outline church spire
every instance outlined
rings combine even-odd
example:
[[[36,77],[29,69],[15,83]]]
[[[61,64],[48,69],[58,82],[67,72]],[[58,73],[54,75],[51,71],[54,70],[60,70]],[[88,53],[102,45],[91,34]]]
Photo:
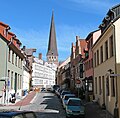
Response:
[[[56,34],[55,29],[54,18],[54,14],[52,10],[52,12],[51,24],[50,28],[49,41],[47,55],[47,61],[50,63],[54,62],[52,63],[58,63],[58,54],[57,47]]]

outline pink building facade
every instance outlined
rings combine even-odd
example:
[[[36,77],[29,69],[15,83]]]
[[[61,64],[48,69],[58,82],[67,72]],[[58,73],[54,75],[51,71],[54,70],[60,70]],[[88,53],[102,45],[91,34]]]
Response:
[[[93,95],[93,74],[94,76],[93,67],[93,56],[92,47],[98,38],[100,36],[101,32],[100,30],[95,30],[97,31],[94,31],[88,34],[88,36],[86,38],[87,48],[85,50],[85,56],[83,64],[84,62],[84,72],[85,80],[84,78],[85,86],[86,100],[88,101],[92,100],[94,96]]]

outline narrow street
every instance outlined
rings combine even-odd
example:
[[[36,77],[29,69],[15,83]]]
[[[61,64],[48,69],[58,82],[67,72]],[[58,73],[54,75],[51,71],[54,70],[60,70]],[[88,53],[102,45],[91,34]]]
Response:
[[[54,94],[53,93],[45,92],[39,92],[41,93],[37,93],[34,99],[30,104],[25,106],[21,106],[21,110],[30,110],[35,111],[38,118],[65,118],[65,111],[62,107],[62,105],[59,98]]]
[[[20,110],[30,110],[35,112],[37,116],[37,118],[66,118],[65,111],[62,106],[62,104],[60,100],[54,93],[46,92],[39,92],[39,94],[38,92],[32,101],[31,101],[29,105],[23,106],[20,107]],[[114,117],[110,115],[106,110],[102,110],[98,104],[96,103],[88,102],[88,104],[87,102],[85,106],[86,108],[86,113],[85,118],[112,118]]]
[[[28,97],[27,97],[21,101],[12,106],[11,105],[9,106],[4,106],[0,107],[1,111],[3,109],[7,109],[20,110],[25,111],[23,110],[30,111],[34,111],[36,113],[37,117],[38,118],[66,118],[65,111],[62,106],[62,104],[60,100],[54,93],[48,92],[38,92],[33,98],[33,100],[32,98],[29,104],[28,99],[29,101]],[[105,110],[102,110],[98,104],[97,103],[89,102],[87,103],[85,103],[86,113],[85,118],[112,118],[114,117]]]

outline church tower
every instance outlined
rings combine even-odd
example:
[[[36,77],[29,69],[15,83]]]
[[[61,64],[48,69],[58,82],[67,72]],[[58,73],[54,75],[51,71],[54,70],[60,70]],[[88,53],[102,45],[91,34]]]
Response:
[[[52,11],[52,16],[50,30],[49,38],[48,49],[46,57],[47,55],[47,62],[52,64],[53,63],[57,65],[58,65],[58,53],[57,46],[56,35],[55,28],[54,19],[54,15]]]

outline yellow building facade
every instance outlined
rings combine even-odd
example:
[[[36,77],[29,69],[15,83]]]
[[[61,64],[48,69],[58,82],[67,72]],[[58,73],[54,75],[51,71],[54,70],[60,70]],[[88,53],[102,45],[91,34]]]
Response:
[[[95,98],[101,106],[105,105],[106,109],[112,114],[114,115],[114,110],[117,109],[119,110],[119,114],[120,112],[120,75],[119,77],[120,71],[120,19],[118,16],[118,18],[112,21],[111,22],[102,33],[101,35],[94,45],[92,49],[93,50],[94,66],[94,92]]]

